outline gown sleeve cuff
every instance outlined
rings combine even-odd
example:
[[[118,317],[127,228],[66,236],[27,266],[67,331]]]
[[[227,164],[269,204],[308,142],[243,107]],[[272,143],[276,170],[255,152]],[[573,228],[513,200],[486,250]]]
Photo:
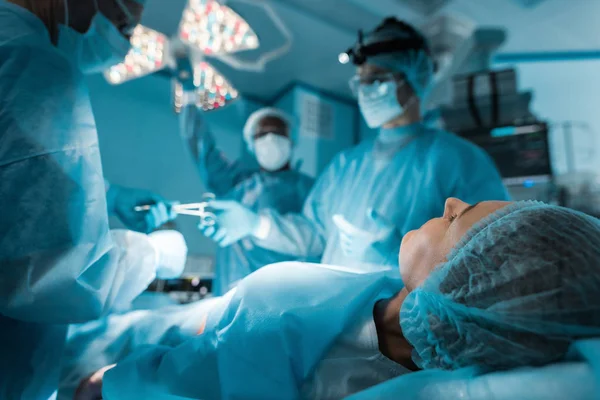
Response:
[[[260,214],[259,216],[259,220],[256,228],[253,233],[253,236],[260,240],[264,240],[268,237],[271,230],[271,222],[268,216]]]

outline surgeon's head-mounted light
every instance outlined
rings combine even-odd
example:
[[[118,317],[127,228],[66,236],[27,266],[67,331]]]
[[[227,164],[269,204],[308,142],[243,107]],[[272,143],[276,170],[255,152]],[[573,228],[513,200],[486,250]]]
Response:
[[[350,48],[345,52],[341,53],[338,57],[340,64],[347,64],[351,62],[358,67],[367,63],[369,58],[387,54],[406,52],[411,50],[418,51],[426,51],[429,55],[429,50],[423,38],[417,37],[410,37],[390,39],[366,45],[364,43],[364,34],[362,30],[358,30],[358,41],[355,46]]]

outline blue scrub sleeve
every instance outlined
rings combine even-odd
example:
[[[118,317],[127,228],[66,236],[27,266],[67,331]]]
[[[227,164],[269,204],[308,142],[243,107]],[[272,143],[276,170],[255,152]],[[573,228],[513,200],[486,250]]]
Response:
[[[304,204],[302,214],[289,213],[281,214],[274,210],[265,210],[260,213],[261,218],[269,227],[266,234],[262,237],[254,238],[255,243],[259,246],[267,249],[295,257],[312,258],[320,258],[325,250],[327,235],[327,227],[329,223],[329,207],[334,205],[329,203],[333,197],[331,195],[335,188],[336,181],[341,171],[340,155],[338,155],[321,175],[313,187]]]
[[[198,169],[202,180],[209,191],[220,197],[224,196],[229,192],[237,185],[249,177],[254,171],[245,170],[237,161],[229,161],[224,154],[216,148],[215,140],[202,116],[202,112],[194,105],[188,105],[182,111],[180,119],[180,127],[182,136],[187,140],[193,159]]]

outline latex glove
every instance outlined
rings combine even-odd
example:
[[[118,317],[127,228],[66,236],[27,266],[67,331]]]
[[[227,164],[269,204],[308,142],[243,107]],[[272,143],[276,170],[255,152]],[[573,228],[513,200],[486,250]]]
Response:
[[[109,212],[114,213],[128,229],[144,233],[148,233],[156,229],[166,223],[176,218],[177,214],[174,210],[173,206],[178,203],[165,201],[162,197],[152,192],[143,190],[126,188],[115,185],[111,185],[107,196],[109,208]],[[149,211],[135,211],[135,206],[152,205]]]
[[[148,237],[150,241],[157,253],[157,269],[156,276],[160,279],[175,279],[180,277],[185,268],[188,250],[184,236],[180,232],[172,230],[162,230],[150,234]]]
[[[253,234],[258,228],[260,224],[260,217],[254,212],[236,201],[226,201],[212,200],[208,205],[216,217],[216,224],[209,227],[200,224],[199,227],[203,234],[216,242],[221,247],[226,247],[244,238]]]
[[[339,229],[340,233],[340,245],[344,255],[367,263],[390,266],[398,263],[398,254],[401,242],[401,236],[394,225],[389,221],[372,209],[368,209],[366,214],[373,222],[377,228],[377,233],[368,232],[356,227],[348,222],[339,215],[334,216],[334,222]]]
[[[74,400],[102,400],[102,389],[103,377],[106,372],[114,367],[116,365],[112,365],[103,368],[98,371],[82,381],[76,391],[74,396]]]

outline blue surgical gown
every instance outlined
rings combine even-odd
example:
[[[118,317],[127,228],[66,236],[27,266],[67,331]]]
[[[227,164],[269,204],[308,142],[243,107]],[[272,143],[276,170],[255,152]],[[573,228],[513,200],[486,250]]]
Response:
[[[146,236],[125,231],[109,232],[104,183],[94,119],[83,75],[52,44],[47,30],[41,20],[22,7],[0,0],[0,399],[48,399],[57,388],[60,359],[68,323],[91,320],[115,308],[130,303],[132,291],[141,292],[155,277],[155,252]]]
[[[488,200],[508,200],[508,195],[500,176],[491,158],[475,145],[450,133],[415,124],[404,129],[403,135],[399,141],[383,143],[378,139],[364,141],[355,147],[337,155],[318,179],[306,201],[302,214],[284,215],[273,210],[262,211],[262,215],[270,221],[271,228],[267,238],[255,241],[262,247],[300,257],[322,257],[323,263],[363,269],[372,267],[363,260],[345,256],[340,245],[339,231],[332,219],[334,215],[340,214],[349,222],[360,229],[378,235],[382,234],[381,228],[369,218],[367,210],[372,209],[395,226],[400,235],[419,228],[429,220],[442,215],[446,198],[456,197],[470,203]]]
[[[277,172],[259,171],[243,168],[238,162],[231,162],[216,148],[214,139],[201,118],[195,106],[185,108],[183,119],[184,136],[188,138],[193,157],[197,165],[200,175],[208,190],[220,198],[235,200],[256,212],[267,209],[272,209],[282,214],[299,213],[313,184],[313,179],[295,170],[286,170]],[[213,283],[213,292],[217,295],[222,295],[232,288],[242,279],[263,266],[297,258],[258,246],[254,238],[248,237],[225,248],[218,248],[216,256],[215,279]]]
[[[403,287],[397,276],[386,270],[365,272],[318,264],[287,262],[267,266],[246,277],[233,292],[229,301],[215,303],[208,314],[204,331],[198,336],[179,342],[177,335],[184,333],[187,328],[172,331],[167,341],[160,332],[162,345],[152,346],[137,350],[104,376],[102,397],[106,400],[126,400],[149,399],[157,400],[178,399],[229,400],[235,399],[289,400],[302,398],[303,384],[312,377],[316,367],[341,335],[349,330],[359,321],[372,317],[373,308],[377,300],[394,296]],[[138,340],[136,338],[117,344],[111,352]],[[349,382],[340,382],[341,387]]]

